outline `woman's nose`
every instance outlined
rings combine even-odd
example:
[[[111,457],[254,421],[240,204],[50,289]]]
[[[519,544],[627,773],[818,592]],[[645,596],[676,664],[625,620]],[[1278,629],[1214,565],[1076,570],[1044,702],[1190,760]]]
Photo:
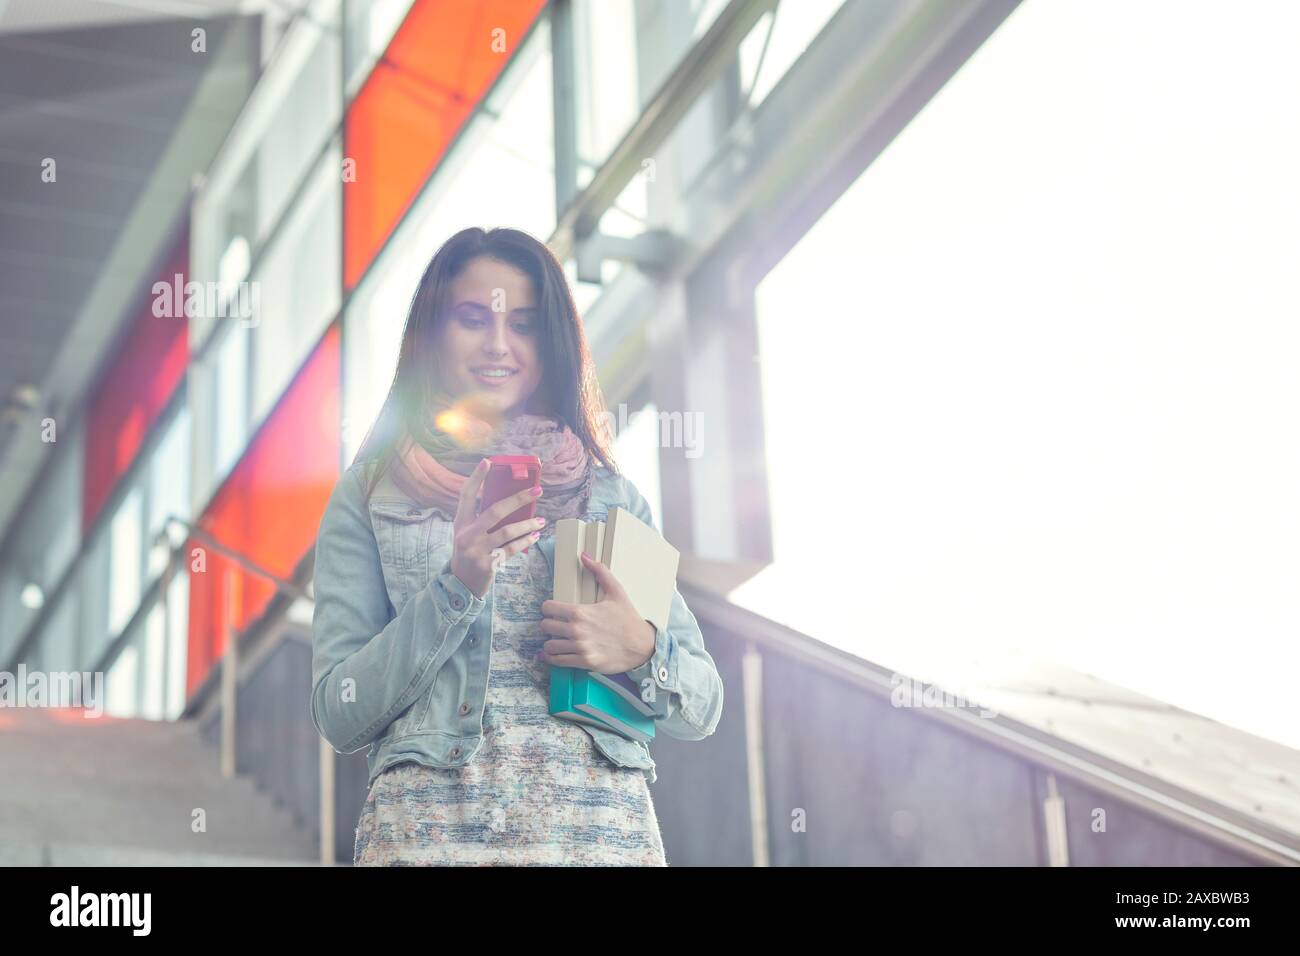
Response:
[[[486,340],[484,344],[484,350],[490,354],[496,356],[504,355],[508,351],[505,334],[504,322],[489,322]]]

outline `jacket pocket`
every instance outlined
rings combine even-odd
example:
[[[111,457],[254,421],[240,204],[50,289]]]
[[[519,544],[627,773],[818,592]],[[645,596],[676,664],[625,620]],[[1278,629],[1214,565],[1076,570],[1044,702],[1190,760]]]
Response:
[[[581,727],[589,733],[598,751],[616,765],[622,767],[653,771],[656,765],[647,748],[616,733],[600,729],[584,723],[579,723]]]
[[[375,496],[369,502],[370,516],[380,554],[385,583],[394,609],[399,612],[406,601],[428,583],[432,570],[440,569],[450,556],[452,524],[432,507],[420,507],[403,498]]]

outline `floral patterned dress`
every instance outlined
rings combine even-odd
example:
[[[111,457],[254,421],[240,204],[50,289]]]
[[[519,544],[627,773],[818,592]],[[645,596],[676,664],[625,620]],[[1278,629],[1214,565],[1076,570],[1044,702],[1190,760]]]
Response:
[[[380,772],[367,795],[356,832],[355,865],[666,865],[660,830],[646,779],[641,770],[616,766],[596,750],[589,734],[576,724],[549,715],[549,666],[535,657],[549,637],[540,630],[541,603],[552,595],[549,567],[539,548],[512,556],[498,567],[494,587],[491,669],[483,716],[483,742],[471,761],[463,767],[444,769],[406,761]]]

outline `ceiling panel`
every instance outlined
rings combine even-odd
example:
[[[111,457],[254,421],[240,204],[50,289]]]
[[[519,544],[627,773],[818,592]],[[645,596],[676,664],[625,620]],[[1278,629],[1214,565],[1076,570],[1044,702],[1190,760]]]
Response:
[[[0,0],[0,408],[21,385],[41,387],[41,403],[66,408],[80,398],[107,354],[101,344],[82,364],[76,381],[52,381],[52,368],[66,368],[68,355],[78,349],[72,332],[78,320],[85,322],[89,296],[183,121],[229,30],[237,28],[246,36],[256,19],[225,17],[200,21],[208,31],[207,54],[190,50],[196,15],[210,16],[240,6],[236,0],[190,2],[76,2]],[[0,418],[0,529],[48,450],[15,441],[17,425]],[[247,92],[246,81],[236,101],[212,110],[211,123],[229,123]],[[118,308],[95,319],[116,335],[125,313]],[[43,159],[55,159],[56,181],[42,181]],[[194,172],[201,172],[212,157],[196,155]],[[244,57],[242,69],[250,79],[257,63]],[[40,32],[20,32],[25,25]]]

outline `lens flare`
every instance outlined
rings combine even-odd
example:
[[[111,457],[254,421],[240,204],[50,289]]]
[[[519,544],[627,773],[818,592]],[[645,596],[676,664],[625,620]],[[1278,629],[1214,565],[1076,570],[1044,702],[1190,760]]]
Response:
[[[464,448],[473,448],[480,447],[487,443],[500,417],[500,413],[490,404],[468,398],[462,398],[436,414],[434,421],[436,429],[450,436]]]

